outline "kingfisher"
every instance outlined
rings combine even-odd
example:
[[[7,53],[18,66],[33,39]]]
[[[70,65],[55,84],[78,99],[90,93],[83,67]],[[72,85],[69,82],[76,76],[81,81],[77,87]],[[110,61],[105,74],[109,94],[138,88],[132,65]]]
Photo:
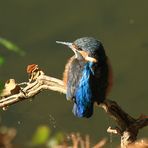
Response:
[[[111,89],[112,85],[112,70],[108,58],[106,54],[102,43],[98,40],[92,37],[81,37],[83,38],[76,39],[73,43],[69,42],[66,42],[56,41],[56,43],[67,45],[74,52],[74,56],[71,57],[65,67],[65,69],[63,75],[63,80],[66,91],[66,96],[67,100],[72,100],[74,103],[73,107],[73,111],[74,115],[80,118],[84,117],[87,118],[92,117],[93,113],[94,104],[98,104],[103,103]]]

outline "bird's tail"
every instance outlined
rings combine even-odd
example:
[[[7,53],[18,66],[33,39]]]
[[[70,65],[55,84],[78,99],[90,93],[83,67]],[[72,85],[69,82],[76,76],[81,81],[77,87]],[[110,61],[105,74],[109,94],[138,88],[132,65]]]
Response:
[[[80,104],[78,104],[74,103],[73,110],[74,115],[80,118],[84,117],[88,118],[92,116],[93,114],[93,103],[89,104],[89,106],[86,106],[86,107]]]

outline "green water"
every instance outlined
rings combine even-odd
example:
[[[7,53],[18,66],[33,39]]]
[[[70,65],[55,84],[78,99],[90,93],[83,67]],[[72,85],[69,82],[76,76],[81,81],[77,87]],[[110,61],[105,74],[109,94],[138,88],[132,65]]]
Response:
[[[73,41],[79,37],[92,36],[102,41],[112,64],[114,75],[114,86],[110,98],[117,101],[125,110],[135,117],[137,117],[142,113],[147,114],[148,110],[147,106],[148,102],[147,101],[148,93],[147,89],[148,77],[148,25],[148,0],[94,0],[90,1],[86,0],[36,0],[1,0],[0,5],[0,36],[4,37],[14,42],[19,46],[25,49],[27,54],[23,58],[13,53],[7,52],[0,46],[0,52],[7,60],[0,70],[0,80],[6,80],[10,78],[15,78],[18,82],[27,81],[26,66],[29,64],[36,63],[44,70],[46,74],[56,77],[61,78],[65,64],[68,58],[74,54],[68,49],[55,43],[56,40],[69,41]],[[104,137],[110,138],[106,131],[109,125],[115,125],[100,108],[95,108],[94,116],[90,119],[79,119],[73,116],[72,111],[72,104],[66,101],[65,96],[54,92],[50,92],[46,91],[41,93],[32,101],[25,101],[11,107],[6,111],[1,111],[1,123],[10,127],[17,127],[17,138],[15,142],[21,144],[30,140],[32,134],[38,125],[45,124],[49,126],[53,131],[73,132],[78,131],[84,134],[90,134],[93,143]],[[146,128],[140,132],[139,137],[147,137],[148,128]],[[54,117],[56,123],[51,122],[50,115]],[[117,138],[113,136],[113,142],[117,142]]]

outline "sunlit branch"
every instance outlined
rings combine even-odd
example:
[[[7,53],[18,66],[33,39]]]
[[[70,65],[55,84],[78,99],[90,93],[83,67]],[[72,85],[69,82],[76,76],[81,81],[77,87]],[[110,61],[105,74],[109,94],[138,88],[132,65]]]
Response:
[[[66,94],[66,89],[62,80],[45,75],[43,71],[39,69],[38,65],[32,65],[28,68],[28,72],[30,76],[29,82],[23,82],[19,84],[16,83],[14,79],[10,79],[10,80],[6,82],[5,87],[1,94],[0,95],[1,99],[0,100],[0,107],[4,109],[5,109],[11,105],[24,100],[33,98],[34,97],[42,91],[45,90],[49,90],[56,91],[61,93]],[[140,129],[148,125],[148,117],[143,115],[136,119],[132,117],[127,113],[114,101],[107,99],[104,102],[99,105],[99,107],[103,108],[106,113],[117,122],[117,127],[113,129],[114,128],[109,127],[107,131],[107,132],[118,135],[121,137],[121,147],[125,147],[136,140],[139,130]]]

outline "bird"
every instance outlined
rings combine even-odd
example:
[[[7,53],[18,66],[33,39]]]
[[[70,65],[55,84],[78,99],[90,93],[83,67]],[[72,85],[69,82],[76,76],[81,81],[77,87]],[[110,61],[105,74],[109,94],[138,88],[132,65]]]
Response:
[[[93,115],[94,109],[94,104],[99,104],[104,102],[104,101],[107,97],[112,87],[113,77],[111,65],[105,51],[103,44],[98,40],[93,37],[83,37],[77,39],[73,42],[68,42],[56,41],[56,43],[65,45],[69,47],[74,53],[74,55],[69,59],[67,65],[66,63],[65,69],[63,75],[63,80],[66,91],[66,96],[67,100],[70,100],[74,102],[73,108],[73,112],[76,117],[83,118],[89,118]]]

